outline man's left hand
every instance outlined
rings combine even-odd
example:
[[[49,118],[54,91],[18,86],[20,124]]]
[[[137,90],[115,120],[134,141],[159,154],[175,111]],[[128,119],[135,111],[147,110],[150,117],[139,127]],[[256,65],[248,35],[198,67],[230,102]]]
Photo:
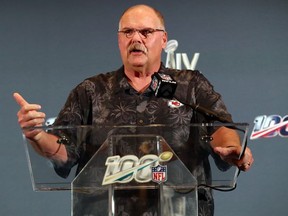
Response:
[[[215,147],[214,150],[221,158],[223,160],[229,163],[229,164],[237,166],[240,170],[244,171],[248,171],[251,167],[254,161],[254,159],[251,151],[247,146],[241,158],[239,158],[241,151],[241,147],[235,146],[228,146],[226,147]]]

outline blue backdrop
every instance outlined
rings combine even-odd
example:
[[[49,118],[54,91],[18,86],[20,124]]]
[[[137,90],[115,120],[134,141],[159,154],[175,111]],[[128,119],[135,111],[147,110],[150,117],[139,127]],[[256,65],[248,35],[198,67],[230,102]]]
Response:
[[[33,215],[70,215],[70,192],[33,192],[20,130],[16,116],[18,108],[12,97],[12,92],[19,91],[29,102],[41,104],[48,117],[56,116],[71,89],[85,78],[101,72],[109,71],[118,68],[121,64],[117,41],[118,19],[124,9],[142,1],[117,1],[107,0],[102,2],[94,0],[0,0],[0,118],[2,123],[0,127],[1,147],[0,155],[1,173],[0,215]],[[200,0],[154,1],[144,1],[162,11],[166,19],[166,26],[170,39],[176,39],[179,45],[176,52],[185,53],[191,58],[195,52],[199,52],[200,56],[197,66],[214,85],[216,90],[221,92],[228,109],[233,114],[235,122],[248,122],[252,132],[255,118],[262,115],[278,115],[283,117],[287,115],[288,45],[288,39],[288,0],[226,0],[216,1]],[[227,193],[216,192],[216,216],[224,216],[287,215],[288,190],[285,184],[288,178],[287,169],[288,160],[286,156],[288,149],[287,137],[277,136],[270,138],[261,138],[249,141],[249,145],[254,152],[255,163],[250,172],[241,174],[238,180],[238,186],[235,191]],[[164,52],[163,60],[165,63],[166,56]]]

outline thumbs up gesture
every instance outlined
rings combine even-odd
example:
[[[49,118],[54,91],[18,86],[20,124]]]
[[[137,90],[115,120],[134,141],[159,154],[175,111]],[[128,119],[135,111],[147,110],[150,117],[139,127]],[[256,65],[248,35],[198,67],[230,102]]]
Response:
[[[41,107],[39,104],[31,104],[26,101],[19,93],[14,93],[13,96],[16,102],[19,104],[20,108],[18,112],[17,111],[18,122],[21,128],[33,127],[42,126],[45,121],[45,117],[46,117],[45,113],[44,113],[40,111]],[[41,135],[42,130],[38,129],[36,130],[24,130],[24,135],[29,139],[36,141],[40,138],[40,133]]]

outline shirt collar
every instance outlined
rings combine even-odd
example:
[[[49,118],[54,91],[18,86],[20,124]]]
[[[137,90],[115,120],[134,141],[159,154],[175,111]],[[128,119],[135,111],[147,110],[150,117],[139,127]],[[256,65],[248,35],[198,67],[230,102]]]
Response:
[[[116,71],[115,78],[115,82],[116,82],[114,86],[116,86],[115,91],[116,94],[122,91],[122,92],[124,91],[131,94],[136,93],[137,93],[131,86],[128,82],[127,76],[126,76],[124,71],[124,67],[123,65],[117,70]],[[164,72],[166,69],[162,61],[159,70],[156,72]],[[147,88],[143,94],[147,94],[150,95],[152,91],[150,88]]]

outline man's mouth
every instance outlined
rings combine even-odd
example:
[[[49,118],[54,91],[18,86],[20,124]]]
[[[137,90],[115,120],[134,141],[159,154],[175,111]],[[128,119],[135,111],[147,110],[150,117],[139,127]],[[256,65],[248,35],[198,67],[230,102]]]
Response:
[[[130,50],[130,53],[133,53],[131,52],[136,53],[143,53],[143,51],[138,49],[134,49]]]

